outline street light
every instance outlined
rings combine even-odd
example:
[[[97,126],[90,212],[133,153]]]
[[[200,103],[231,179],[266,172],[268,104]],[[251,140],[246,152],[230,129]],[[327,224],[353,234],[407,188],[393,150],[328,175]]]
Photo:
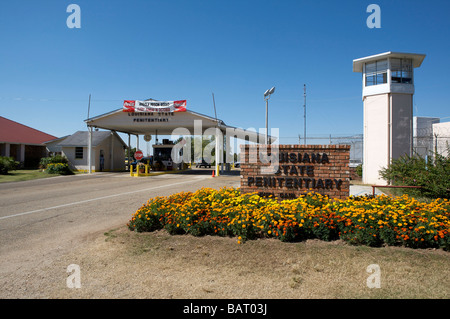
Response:
[[[273,88],[266,90],[264,94],[264,98],[266,102],[266,132],[265,136],[266,144],[270,144],[268,142],[268,101],[270,97],[270,95],[274,93],[275,89],[275,87],[271,87]]]

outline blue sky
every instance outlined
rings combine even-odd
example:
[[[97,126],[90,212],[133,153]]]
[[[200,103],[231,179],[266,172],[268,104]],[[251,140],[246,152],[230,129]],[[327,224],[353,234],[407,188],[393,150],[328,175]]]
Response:
[[[269,126],[280,129],[281,143],[295,143],[303,132],[303,84],[307,85],[307,135],[343,135],[362,134],[363,122],[361,74],[352,72],[352,59],[389,51],[423,53],[427,55],[421,67],[415,70],[414,116],[450,117],[449,81],[445,80],[450,71],[449,55],[450,49],[450,2],[446,0],[383,0],[302,1],[166,0],[162,1],[74,0],[34,1],[17,0],[0,2],[0,115],[56,136],[64,136],[86,128],[83,121],[87,116],[88,96],[92,95],[91,116],[98,115],[120,108],[124,99],[187,100],[188,109],[214,116],[212,97],[214,92],[218,117],[228,124],[244,128],[265,128],[265,112],[264,91],[275,85],[276,89],[269,102]],[[73,2],[81,7],[81,29],[68,29],[66,7]],[[366,7],[373,2],[381,7],[381,29],[368,29]]]

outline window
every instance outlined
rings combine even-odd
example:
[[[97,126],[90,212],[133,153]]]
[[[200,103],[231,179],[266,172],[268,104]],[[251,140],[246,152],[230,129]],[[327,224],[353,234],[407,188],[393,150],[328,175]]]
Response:
[[[82,159],[83,157],[83,147],[76,147],[75,150],[75,158],[78,159]]]
[[[365,64],[365,77],[366,81],[365,86],[369,86],[387,83],[387,73],[388,63],[386,58],[385,60],[381,60]]]
[[[402,59],[394,58],[396,59],[391,59],[391,79],[392,83],[399,83],[412,84],[412,60],[410,59]]]

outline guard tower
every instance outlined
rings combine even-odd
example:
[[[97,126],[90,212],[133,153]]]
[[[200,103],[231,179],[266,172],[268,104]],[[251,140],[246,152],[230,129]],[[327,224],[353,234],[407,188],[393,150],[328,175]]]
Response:
[[[401,53],[395,52],[387,52],[353,60],[353,72],[362,72],[362,96],[364,107],[363,182],[367,184],[387,184],[381,178],[379,174],[380,169],[389,165],[391,161],[404,155],[411,155],[413,142],[413,118],[414,68],[420,67],[425,57],[424,54]]]

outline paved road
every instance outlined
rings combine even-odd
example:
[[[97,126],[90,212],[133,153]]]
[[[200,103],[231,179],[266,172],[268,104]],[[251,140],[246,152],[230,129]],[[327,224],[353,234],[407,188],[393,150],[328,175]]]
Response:
[[[98,173],[90,175],[65,176],[31,181],[0,184],[0,287],[17,272],[32,271],[34,267],[43,266],[100,233],[125,225],[137,209],[151,197],[167,195],[182,191],[194,191],[202,187],[219,188],[223,186],[239,186],[239,175],[212,178],[210,170],[199,170],[184,174],[172,174],[134,178],[125,173]]]
[[[199,169],[180,174],[171,174],[148,177],[134,178],[125,173],[98,173],[90,175],[65,176],[38,180],[0,184],[0,298],[20,297],[27,284],[36,274],[35,270],[51,265],[53,261],[101,234],[112,229],[126,225],[134,212],[151,197],[163,196],[183,191],[194,191],[202,187],[219,188],[223,186],[239,187],[240,180],[238,171],[233,175],[223,175],[212,179],[211,170]],[[360,194],[371,191],[366,187],[351,187],[351,194]]]

